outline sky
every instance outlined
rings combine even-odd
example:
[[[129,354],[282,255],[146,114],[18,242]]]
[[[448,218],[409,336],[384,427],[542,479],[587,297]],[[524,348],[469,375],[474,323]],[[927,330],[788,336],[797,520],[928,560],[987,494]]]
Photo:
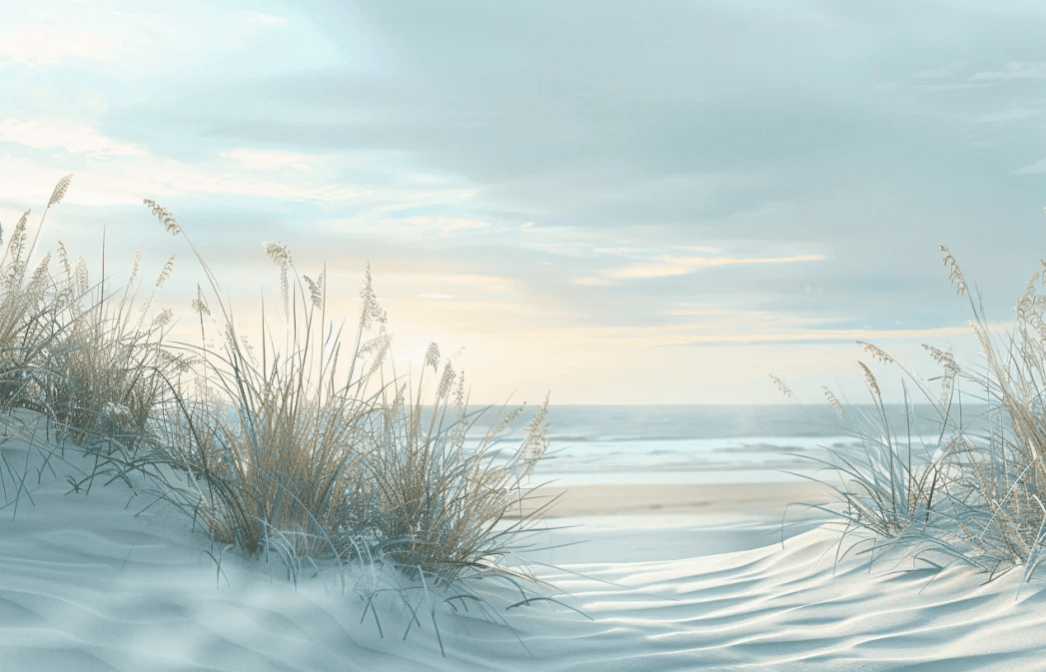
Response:
[[[849,3],[823,1],[416,0],[39,1],[6,1],[0,35],[0,224],[7,234],[27,207],[35,226],[61,176],[74,175],[68,195],[46,215],[38,256],[61,242],[99,276],[104,235],[106,275],[125,280],[137,247],[144,246],[145,275],[157,275],[171,253],[177,262],[157,306],[171,306],[183,331],[195,324],[190,302],[203,275],[185,242],[165,232],[141,200],[152,198],[170,211],[216,274],[237,319],[251,324],[280,303],[279,270],[265,254],[263,242],[285,243],[299,272],[315,278],[326,262],[330,306],[353,333],[366,265],[385,312],[399,371],[418,371],[430,341],[465,372],[473,402],[580,404],[791,404],[769,377],[775,374],[805,403],[824,403],[824,386],[850,401],[868,401],[858,360],[873,368],[888,399],[900,399],[900,370],[873,362],[855,341],[873,342],[928,379],[940,373],[921,344],[955,348],[960,362],[977,362],[970,303],[950,285],[939,244],[947,245],[996,327],[1012,323],[1013,307],[1046,251],[1046,3],[999,0]]]

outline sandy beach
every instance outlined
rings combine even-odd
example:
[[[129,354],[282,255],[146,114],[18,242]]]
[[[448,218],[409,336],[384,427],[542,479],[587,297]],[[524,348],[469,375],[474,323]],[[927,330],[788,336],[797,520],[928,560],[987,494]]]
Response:
[[[528,500],[530,510],[550,502],[539,514],[535,532],[527,537],[526,559],[549,564],[604,562],[626,562],[682,559],[757,548],[777,543],[815,527],[828,517],[824,512],[806,505],[824,505],[832,501],[829,488],[818,483],[798,481],[791,482],[673,485],[597,485],[562,488],[542,488],[539,495]],[[521,558],[512,555],[512,560],[523,562]]]
[[[812,500],[825,494],[810,484],[677,487],[578,487],[565,494],[555,516],[545,520],[581,550],[558,549],[557,568],[533,562],[525,568],[559,588],[555,597],[584,615],[546,601],[508,608],[520,599],[510,584],[489,580],[475,587],[494,609],[489,613],[434,599],[403,639],[411,620],[395,592],[377,597],[371,613],[351,588],[367,574],[359,571],[344,585],[333,574],[303,575],[293,584],[277,558],[247,558],[209,543],[178,512],[150,505],[150,495],[121,481],[76,492],[67,479],[91,471],[91,460],[68,451],[37,472],[26,443],[14,435],[3,438],[4,483],[9,502],[21,487],[18,506],[5,507],[0,524],[0,671],[63,671],[428,670],[687,670],[748,668],[773,670],[1034,669],[1041,661],[1035,650],[1046,644],[1040,580],[1024,588],[1015,602],[1018,572],[985,585],[985,577],[961,566],[934,576],[927,571],[895,572],[913,562],[897,553],[878,556],[873,565],[854,551],[835,564],[839,533],[809,519],[782,529],[779,516],[790,499]],[[13,483],[9,464],[29,465],[30,479]],[[429,614],[437,620],[446,655],[442,656]]]
[[[1045,59],[1046,2],[491,1],[279,0],[272,2],[0,1],[0,314],[0,672],[983,672],[1046,671],[1046,195]]]
[[[568,487],[543,487],[528,500],[527,512],[547,504],[547,509],[541,513],[543,518],[552,518],[586,516],[691,514],[698,515],[780,512],[793,503],[824,504],[831,501],[831,488],[811,481],[791,482],[698,484],[686,485],[584,485]]]

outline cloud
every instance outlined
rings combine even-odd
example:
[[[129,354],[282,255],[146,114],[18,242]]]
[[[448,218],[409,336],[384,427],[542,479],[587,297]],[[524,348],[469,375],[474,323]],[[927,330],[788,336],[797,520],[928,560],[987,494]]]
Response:
[[[1046,78],[1046,63],[1042,62],[1035,63],[1015,62],[1011,62],[1007,64],[1005,71],[987,71],[974,74],[970,79],[983,81],[1002,80],[1027,79],[1041,79]]]
[[[1046,173],[1046,156],[1035,163],[1027,165],[1014,171],[1014,174],[1037,174]]]
[[[992,85],[988,83],[970,83],[965,83],[940,84],[928,85],[916,85],[912,87],[914,90],[933,92],[943,92],[970,91],[987,88]]]
[[[337,180],[308,174],[300,181],[261,174],[256,176],[242,174],[239,165],[231,166],[223,162],[189,163],[152,155],[144,152],[136,152],[129,156],[121,155],[119,161],[106,161],[79,169],[73,168],[77,186],[65,200],[74,203],[99,206],[140,203],[143,197],[161,198],[210,196],[215,197],[237,196],[308,201],[323,203],[341,203],[354,202],[374,192],[342,185]],[[52,167],[15,154],[0,154],[0,174],[14,177],[0,181],[0,198],[18,202],[42,184],[52,184],[63,174],[70,171],[60,162]],[[98,139],[92,134],[70,136],[74,147],[79,147],[89,155],[107,157],[106,150],[113,149],[106,143],[77,145],[73,140]],[[382,192],[373,197],[386,201],[390,194]],[[4,141],[5,128],[0,121],[0,144]],[[41,140],[40,145],[63,146]]]
[[[912,76],[918,79],[940,79],[956,73],[968,62],[964,60],[951,63],[938,68],[926,69],[916,72]]]
[[[32,26],[15,33],[0,34],[0,64],[7,62],[21,63],[36,67],[50,66],[63,59],[77,58],[106,61],[115,61],[117,57],[112,43],[102,39],[91,33],[65,30],[56,30],[39,26]]]
[[[824,327],[829,320],[799,316],[782,312],[754,310],[711,309],[693,317],[697,320],[664,324],[597,325],[593,326],[573,324],[567,329],[543,329],[537,326],[529,333],[540,342],[554,342],[560,345],[573,345],[591,348],[610,343],[637,349],[737,345],[824,343],[852,344],[857,340],[876,343],[905,339],[933,342],[944,338],[972,334],[971,326],[952,326],[917,329],[890,329],[874,328],[860,329]],[[1001,324],[991,323],[988,328],[994,333],[1004,328]]]
[[[280,16],[258,12],[249,11],[247,12],[242,12],[240,16],[243,24],[249,29],[264,29],[281,28],[286,26],[290,23],[287,18]]]
[[[1013,121],[1035,117],[1041,115],[1043,111],[1023,108],[1017,108],[1008,111],[984,115],[975,119],[975,123],[995,123]]]
[[[618,284],[605,278],[593,277],[576,277],[574,278],[570,278],[569,282],[574,285],[587,286],[593,286],[597,287],[602,286],[606,286]]]
[[[451,233],[456,231],[481,229],[490,227],[490,223],[462,217],[450,217],[440,216],[436,217],[424,216],[403,217],[402,221],[424,230],[437,230],[444,233]]]
[[[293,168],[300,171],[312,171],[313,167],[309,163],[310,157],[304,154],[284,151],[273,151],[250,149],[236,149],[219,152],[219,156],[235,161],[248,170],[255,170],[264,171],[279,168]]]
[[[894,330],[872,329],[817,329],[786,331],[776,331],[765,329],[760,329],[749,332],[738,332],[710,333],[666,344],[700,346],[735,344],[772,344],[822,342],[882,341],[892,339],[918,338],[931,340],[946,337],[972,334],[972,327],[944,327],[925,329],[904,329]]]
[[[700,268],[732,265],[794,263],[824,260],[824,255],[816,254],[804,254],[785,257],[742,258],[727,257],[665,257],[661,263],[648,265],[638,265],[608,270],[605,275],[611,278],[634,279],[675,276],[689,274]]]
[[[145,156],[146,152],[137,145],[113,140],[103,135],[94,127],[68,120],[48,121],[42,120],[22,121],[8,118],[0,121],[0,142],[22,145],[39,149],[63,149],[74,154],[83,154],[95,157],[122,157]]]
[[[434,273],[412,270],[406,274],[393,271],[383,273],[382,278],[383,285],[396,286],[404,285],[409,286],[454,285],[467,294],[469,289],[484,289],[498,294],[513,290],[516,284],[515,279],[506,276],[485,274],[453,273]]]

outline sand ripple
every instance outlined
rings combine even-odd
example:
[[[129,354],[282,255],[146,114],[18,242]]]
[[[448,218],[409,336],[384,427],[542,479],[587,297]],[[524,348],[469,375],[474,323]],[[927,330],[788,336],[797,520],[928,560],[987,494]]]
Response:
[[[31,505],[24,497],[13,520],[11,507],[0,514],[0,672],[58,671],[407,670],[570,670],[574,671],[744,669],[791,670],[1004,670],[1041,668],[1046,638],[1046,595],[1039,582],[1024,588],[1016,601],[1017,572],[985,585],[983,576],[963,567],[938,573],[894,571],[904,559],[883,557],[870,568],[865,558],[850,557],[834,568],[836,533],[820,527],[769,547],[683,560],[575,565],[560,571],[543,568],[537,571],[572,596],[563,598],[594,621],[545,602],[500,612],[515,629],[483,619],[475,610],[455,612],[442,603],[436,613],[447,655],[442,658],[426,609],[403,642],[409,616],[392,594],[377,603],[384,639],[360,599],[333,588],[331,576],[290,584],[279,561],[247,560],[208,545],[174,513],[156,506],[138,515],[149,500],[120,484],[73,494],[61,470],[33,485]],[[491,603],[503,607],[519,598],[497,581],[480,587]]]

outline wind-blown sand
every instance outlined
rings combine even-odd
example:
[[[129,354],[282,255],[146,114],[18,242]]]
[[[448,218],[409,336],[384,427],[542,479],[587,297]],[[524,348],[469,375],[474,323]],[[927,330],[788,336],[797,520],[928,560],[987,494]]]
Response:
[[[1041,669],[1046,641],[1046,594],[1038,581],[1014,598],[1020,574],[1014,571],[985,586],[985,577],[967,568],[951,568],[934,577],[928,572],[896,573],[897,558],[847,557],[833,570],[838,533],[805,521],[805,532],[786,527],[782,545],[780,492],[757,485],[707,489],[699,499],[659,486],[668,515],[649,507],[658,500],[655,490],[630,490],[632,505],[622,504],[619,490],[587,489],[563,500],[565,515],[547,522],[597,520],[597,528],[570,531],[578,537],[604,535],[594,551],[577,551],[580,562],[557,569],[534,565],[534,572],[571,595],[560,599],[586,613],[592,620],[545,602],[498,612],[512,628],[437,603],[436,615],[446,652],[442,658],[426,607],[404,642],[408,616],[392,594],[376,604],[384,637],[358,597],[340,592],[332,575],[290,583],[279,561],[246,560],[191,532],[181,514],[155,506],[139,513],[152,500],[121,482],[76,493],[66,479],[93,464],[69,450],[38,472],[23,440],[11,437],[0,445],[5,500],[13,500],[24,464],[31,466],[17,505],[0,510],[0,671],[287,670],[574,670],[578,671],[743,669],[790,670],[990,670]],[[675,559],[629,560],[631,540],[639,538],[683,555]],[[745,550],[714,554],[705,551],[760,540],[743,532],[747,525],[777,532],[777,539]],[[494,605],[508,606],[520,598],[506,584],[484,581],[478,587]],[[686,502],[707,501],[704,513],[686,514]],[[725,502],[751,502],[759,506],[727,510]]]

